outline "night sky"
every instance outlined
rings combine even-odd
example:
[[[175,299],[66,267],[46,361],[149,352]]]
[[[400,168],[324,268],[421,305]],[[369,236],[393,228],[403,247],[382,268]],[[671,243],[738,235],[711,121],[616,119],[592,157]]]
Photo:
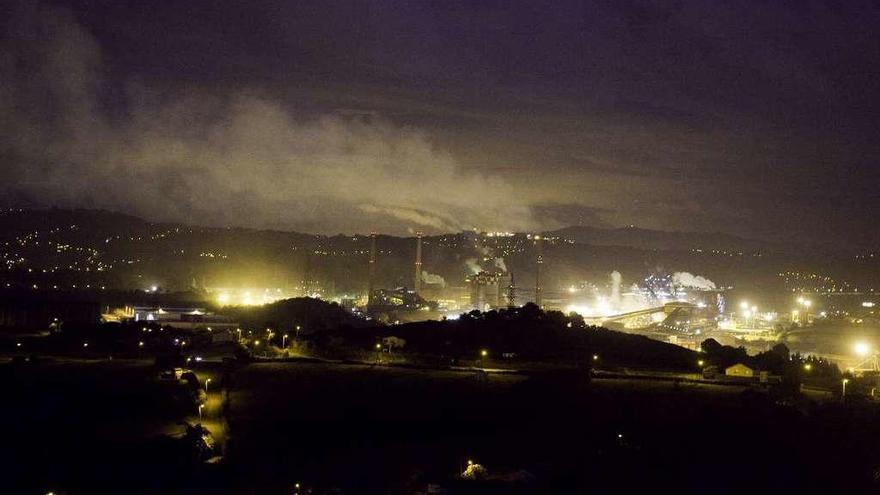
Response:
[[[880,3],[873,1],[662,1],[652,2],[368,1],[83,1],[5,1],[0,12],[0,205],[104,208],[162,220],[321,232],[434,232],[467,229],[549,229],[574,224],[716,231],[773,239],[837,239],[846,244],[878,242],[877,214],[880,210]]]

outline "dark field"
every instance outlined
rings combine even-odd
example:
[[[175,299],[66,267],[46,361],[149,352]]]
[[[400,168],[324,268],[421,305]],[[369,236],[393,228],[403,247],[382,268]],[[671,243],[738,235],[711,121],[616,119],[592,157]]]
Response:
[[[0,453],[7,493],[293,493],[297,482],[305,493],[426,493],[429,486],[437,493],[736,493],[747,486],[811,493],[827,489],[860,493],[873,488],[873,469],[880,464],[875,447],[880,436],[873,407],[830,404],[778,404],[768,396],[741,388],[623,380],[592,380],[573,372],[540,376],[492,375],[484,384],[468,372],[406,370],[349,365],[275,363],[246,365],[224,378],[218,367],[196,370],[202,380],[212,377],[204,422],[224,445],[225,457],[215,465],[191,462],[181,455],[174,435],[182,430],[177,421],[196,418],[196,410],[169,397],[169,390],[154,382],[150,362],[50,362],[3,366],[0,378],[5,398],[0,416],[6,429]],[[458,479],[470,458],[488,469],[487,480],[471,481]],[[229,403],[221,404],[228,385]]]

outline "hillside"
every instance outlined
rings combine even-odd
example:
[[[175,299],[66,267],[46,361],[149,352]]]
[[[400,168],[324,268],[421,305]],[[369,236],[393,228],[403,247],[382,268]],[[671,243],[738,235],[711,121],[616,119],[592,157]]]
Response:
[[[322,236],[292,232],[152,223],[135,217],[102,211],[49,209],[0,211],[0,260],[5,270],[0,271],[0,283],[11,286],[68,289],[148,289],[155,286],[162,292],[207,288],[284,289],[288,298],[308,292],[344,296],[361,295],[367,286],[370,237],[361,235]],[[684,271],[708,277],[720,286],[759,286],[775,292],[785,291],[778,274],[786,271],[812,273],[811,267],[822,266],[825,276],[863,286],[878,282],[877,258],[801,253],[797,244],[784,247],[723,234],[664,232],[633,228],[615,229],[572,227],[550,233],[543,242],[545,293],[548,299],[565,297],[564,288],[586,282],[602,288],[613,270],[621,273],[625,284],[637,283],[650,273]],[[498,260],[517,277],[522,302],[528,300],[534,274],[536,246],[527,233],[499,236],[466,232],[423,237],[423,268],[435,282],[460,287],[476,265],[489,270],[498,269]],[[413,285],[414,238],[379,235],[377,239],[376,287],[389,288]]]
[[[546,365],[577,366],[591,367],[595,355],[605,367],[615,366],[691,371],[697,370],[697,354],[687,349],[639,336],[586,325],[579,315],[566,315],[557,311],[543,311],[530,303],[521,308],[480,313],[476,311],[462,316],[456,320],[432,321],[368,328],[352,332],[340,329],[322,334],[318,340],[355,349],[372,349],[376,342],[388,337],[402,338],[405,344],[401,351],[411,355],[460,360],[471,362],[480,356],[481,351],[486,350],[488,359],[500,365],[506,361],[511,365],[524,362],[540,362]]]
[[[224,313],[229,315],[243,326],[250,328],[271,328],[284,331],[294,331],[298,326],[303,335],[330,329],[353,328],[361,328],[371,326],[370,322],[353,314],[336,304],[312,298],[294,298],[280,301],[268,305],[253,307],[232,307],[224,309]]]
[[[551,233],[580,243],[601,246],[622,246],[654,250],[690,250],[694,249],[730,251],[751,253],[756,252],[790,252],[795,247],[771,242],[744,238],[719,232],[688,232],[651,230],[634,227],[612,228],[601,228],[586,226],[572,226],[557,230]]]

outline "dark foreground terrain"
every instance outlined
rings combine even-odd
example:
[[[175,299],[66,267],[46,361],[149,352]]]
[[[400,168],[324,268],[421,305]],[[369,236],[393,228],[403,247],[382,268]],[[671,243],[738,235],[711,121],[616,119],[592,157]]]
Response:
[[[298,363],[251,364],[223,374],[218,364],[195,369],[201,381],[211,378],[203,419],[224,449],[222,460],[209,464],[194,460],[181,445],[179,420],[198,421],[197,411],[154,379],[151,361],[49,361],[1,364],[0,381],[4,395],[0,415],[5,430],[0,448],[3,493],[243,493],[537,493],[863,493],[874,489],[875,468],[880,467],[880,422],[872,405],[781,401],[743,387],[614,379],[592,380],[580,372],[552,372],[538,376],[492,375],[483,381],[470,372],[408,370],[358,365]],[[486,469],[472,469],[478,479],[461,479],[470,460]]]

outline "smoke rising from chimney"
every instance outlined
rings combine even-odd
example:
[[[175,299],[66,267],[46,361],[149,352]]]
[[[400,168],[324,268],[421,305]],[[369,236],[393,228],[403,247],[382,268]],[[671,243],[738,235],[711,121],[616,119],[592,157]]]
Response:
[[[672,277],[673,285],[688,288],[704,290],[716,290],[716,285],[713,281],[701,276],[696,276],[688,272],[675,272]]]
[[[422,271],[422,279],[425,284],[434,285],[439,285],[444,288],[446,285],[445,279],[441,276],[436,274],[432,274],[427,271]]]
[[[611,272],[611,303],[615,306],[619,306],[621,302],[621,294],[620,292],[622,276],[617,270]]]
[[[508,271],[504,259],[499,257],[495,257],[497,258],[494,258],[494,266],[503,272],[507,272]]]

